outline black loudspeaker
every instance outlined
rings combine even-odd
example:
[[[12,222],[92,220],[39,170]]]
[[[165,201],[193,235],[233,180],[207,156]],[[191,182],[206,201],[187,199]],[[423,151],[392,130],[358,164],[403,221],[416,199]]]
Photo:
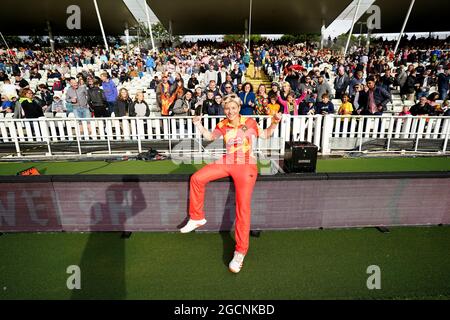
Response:
[[[290,142],[286,143],[284,163],[284,170],[289,173],[316,172],[316,168],[318,147],[310,142]]]

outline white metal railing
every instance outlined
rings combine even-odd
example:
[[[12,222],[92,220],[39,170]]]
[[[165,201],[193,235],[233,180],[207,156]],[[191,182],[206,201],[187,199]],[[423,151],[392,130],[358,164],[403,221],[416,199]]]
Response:
[[[142,144],[146,142],[166,142],[159,150],[171,153],[184,152],[206,152],[221,153],[226,152],[222,144],[219,149],[217,144],[206,151],[203,147],[203,141],[201,135],[192,123],[193,117],[151,117],[147,118],[131,117],[91,118],[74,118],[72,114],[68,117],[56,118],[20,119],[0,118],[0,143],[14,143],[17,156],[21,157],[23,152],[22,145],[47,145],[46,156],[51,156],[55,155],[53,151],[55,145],[63,143],[76,143],[79,155],[83,155],[82,146],[91,143],[101,142],[106,146],[104,151],[96,151],[100,154],[114,154],[112,146],[120,142],[126,142],[135,143],[137,147],[137,152],[142,152],[143,148]],[[282,130],[278,128],[271,139],[265,141],[258,139],[256,148],[259,153],[275,152],[280,153],[281,143],[275,143],[274,140],[280,139]],[[212,130],[223,117],[214,117],[204,116],[203,123],[207,129]],[[269,126],[272,118],[265,116],[254,116],[261,127],[265,128]],[[197,145],[196,148],[176,147],[180,142],[188,140],[195,141]]]
[[[192,122],[193,117],[151,117],[147,118],[131,117],[77,119],[71,116],[63,118],[15,119],[9,118],[0,118],[0,144],[14,144],[15,156],[22,157],[25,150],[33,146],[46,146],[45,156],[58,155],[55,146],[63,144],[76,145],[77,154],[88,153],[82,149],[89,145],[96,145],[96,154],[117,154],[112,150],[121,147],[120,151],[142,152],[146,144],[153,142],[165,142],[158,146],[158,150],[171,154],[182,153],[225,153],[223,145],[217,144],[205,147],[201,135]],[[342,151],[371,152],[380,150],[384,152],[399,151],[398,142],[409,143],[408,152],[419,152],[423,149],[420,144],[432,142],[426,151],[446,153],[450,131],[450,117],[376,116],[345,116],[331,115],[297,116],[283,115],[283,119],[270,139],[257,139],[255,149],[260,154],[274,153],[280,155],[284,154],[285,142],[307,141],[316,144],[323,155]],[[222,117],[204,116],[203,123],[208,130],[213,130]],[[272,119],[267,116],[252,116],[263,129],[269,127]],[[368,144],[376,142],[380,143],[375,150],[370,150]]]
[[[337,150],[350,150],[363,152],[363,145],[370,142],[379,141],[384,144],[380,150],[384,152],[398,151],[413,152],[419,152],[419,144],[425,142],[425,140],[433,140],[435,147],[429,147],[427,152],[441,152],[446,153],[450,131],[450,117],[410,116],[345,116],[329,115],[325,117],[323,130],[322,153],[328,154]],[[400,141],[413,143],[406,151],[400,147],[393,148],[393,144]]]

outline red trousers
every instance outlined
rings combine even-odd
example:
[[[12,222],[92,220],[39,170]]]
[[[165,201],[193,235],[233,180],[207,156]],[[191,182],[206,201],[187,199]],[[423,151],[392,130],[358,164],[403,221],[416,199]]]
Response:
[[[190,218],[194,220],[200,220],[205,218],[203,209],[204,205],[205,187],[211,181],[230,176],[232,177],[235,185],[236,195],[236,210],[235,233],[236,246],[234,250],[246,255],[249,245],[249,238],[251,218],[251,199],[258,172],[256,164],[232,164],[224,163],[222,159],[202,168],[191,177],[190,186],[190,201],[189,210]]]

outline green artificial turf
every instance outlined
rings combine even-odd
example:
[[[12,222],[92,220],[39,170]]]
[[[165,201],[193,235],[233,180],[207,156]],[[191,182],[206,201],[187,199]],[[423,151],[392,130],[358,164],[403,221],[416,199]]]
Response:
[[[317,172],[394,172],[417,171],[450,171],[450,157],[419,157],[415,158],[354,158],[338,159],[320,160],[317,164]]]
[[[0,237],[0,299],[220,299],[427,299],[450,299],[450,227],[404,227],[391,229],[390,233],[384,234],[373,228],[361,229],[282,231],[263,232],[259,238],[251,238],[250,249],[240,274],[233,274],[228,271],[227,265],[232,255],[234,242],[229,233],[133,233],[130,239],[121,239],[118,233],[106,233],[6,234]],[[81,290],[71,291],[65,286],[69,275],[66,271],[71,264],[81,267]],[[370,265],[378,265],[381,271],[381,290],[369,290],[366,285],[369,275],[366,271]]]
[[[424,228],[393,228],[389,234],[383,234],[373,229],[263,232],[260,238],[252,238],[250,251],[241,274],[231,274],[226,267],[233,253],[233,241],[228,233],[200,233],[184,235],[173,233],[134,233],[129,240],[121,239],[117,233],[105,233],[5,234],[0,237],[0,299],[93,299],[319,299],[384,299],[414,299],[419,298],[450,299],[450,227]],[[175,164],[170,161],[143,162],[139,161],[108,162],[95,161],[91,162],[66,162],[0,163],[0,175],[11,175],[35,165],[45,175],[70,174],[144,174],[193,173],[203,165]],[[418,158],[318,159],[317,172],[381,172],[404,171],[450,171],[450,157]],[[82,273],[82,290],[70,291],[66,286],[69,265],[80,265]],[[366,271],[369,265],[378,265],[381,269],[382,290],[368,290],[366,286],[368,275]]]
[[[200,168],[205,164],[177,164],[169,160],[149,162],[131,160],[131,161],[108,162],[102,161],[78,162],[46,162],[8,163],[0,163],[0,175],[14,175],[18,172],[34,166],[43,174],[49,175],[70,174],[168,174],[172,173],[183,174],[191,174]],[[450,171],[450,157],[423,157],[419,158],[360,158],[338,159],[319,159],[317,163],[317,172],[321,173],[332,172],[387,172],[422,171]],[[259,164],[259,168],[267,168],[267,164]]]

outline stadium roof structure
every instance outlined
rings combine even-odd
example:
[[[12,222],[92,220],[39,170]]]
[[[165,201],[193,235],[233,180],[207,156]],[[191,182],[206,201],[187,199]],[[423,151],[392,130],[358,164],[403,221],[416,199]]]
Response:
[[[252,34],[318,33],[339,26],[337,32],[346,33],[350,28],[356,11],[356,20],[364,23],[369,15],[366,11],[373,3],[380,7],[381,29],[372,31],[376,33],[399,33],[411,2],[415,2],[404,32],[427,32],[450,31],[447,16],[450,11],[450,1],[420,0],[258,0],[110,0],[1,0],[2,12],[9,13],[3,15],[0,30],[4,35],[48,35],[48,21],[55,36],[74,35],[101,35],[100,27],[94,3],[98,4],[99,11],[104,29],[106,35],[123,35],[127,26],[131,28],[146,20],[144,1],[148,4],[150,16],[149,20],[154,23],[158,18],[173,35],[241,34],[246,30],[246,26],[250,25]],[[72,5],[79,6],[81,15],[81,28],[72,30],[67,27],[67,21],[71,14],[66,11]],[[249,24],[250,2],[252,1],[252,12],[251,23]],[[356,10],[358,1],[361,6]]]
[[[243,34],[245,29],[245,20],[249,18],[250,0],[230,0],[224,1],[202,0],[170,0],[170,6],[167,0],[147,0],[148,5],[166,28],[176,35],[221,34]],[[322,25],[328,26],[349,6],[358,2],[357,0],[252,0],[252,10],[251,33],[256,34],[277,34],[320,33]],[[425,32],[450,31],[447,16],[450,11],[450,1],[440,1],[416,0],[404,32]],[[412,0],[377,0],[373,3],[381,8],[381,29],[374,31],[378,33],[399,33]],[[369,14],[359,14],[361,20],[365,21]],[[361,0],[367,4],[368,0]]]
[[[101,35],[100,27],[93,0],[14,0],[1,0],[1,5],[3,14],[0,30],[4,35],[48,35],[48,30],[47,21],[50,22],[53,35]],[[134,26],[138,23],[123,0],[97,0],[99,10],[106,35],[123,35],[126,23],[130,27]],[[67,26],[67,21],[71,14],[67,12],[68,7],[75,5],[80,8],[81,18],[81,28],[70,30]]]

